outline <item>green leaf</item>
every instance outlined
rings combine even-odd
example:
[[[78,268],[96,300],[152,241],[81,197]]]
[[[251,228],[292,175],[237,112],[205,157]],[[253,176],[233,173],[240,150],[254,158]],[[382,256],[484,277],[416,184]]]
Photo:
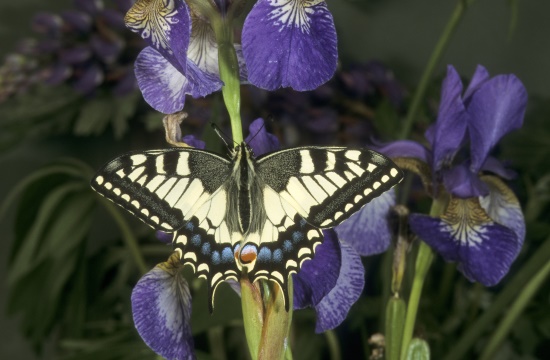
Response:
[[[30,230],[22,241],[23,241],[10,266],[8,277],[8,284],[13,284],[25,274],[33,268],[33,261],[35,257],[40,255],[39,251],[42,245],[41,241],[45,232],[50,225],[50,221],[56,217],[56,211],[62,202],[69,194],[77,191],[81,191],[85,188],[81,182],[70,182],[56,188],[49,193],[43,203],[40,207],[35,220],[29,224]]]
[[[116,138],[121,138],[125,133],[128,129],[128,122],[135,114],[138,102],[140,100],[141,96],[140,92],[136,91],[120,98],[115,98],[114,102],[115,108],[112,120],[113,131]]]
[[[114,114],[114,111],[116,104],[110,97],[105,96],[92,99],[86,102],[82,108],[74,126],[73,134],[82,136],[97,135],[102,133],[110,122]]]

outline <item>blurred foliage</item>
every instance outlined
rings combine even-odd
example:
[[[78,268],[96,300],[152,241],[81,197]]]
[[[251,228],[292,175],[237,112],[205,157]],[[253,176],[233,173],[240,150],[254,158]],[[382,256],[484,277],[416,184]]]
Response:
[[[4,154],[29,146],[40,140],[64,140],[59,145],[65,154],[79,159],[52,159],[45,155],[39,160],[48,164],[23,177],[15,184],[2,204],[2,214],[13,213],[13,223],[3,232],[14,234],[8,255],[7,313],[20,319],[20,330],[38,354],[47,342],[55,344],[56,357],[63,360],[108,359],[157,359],[156,355],[144,344],[134,329],[130,306],[130,291],[142,274],[120,230],[121,223],[131,229],[147,265],[151,268],[170,254],[170,248],[155,241],[152,231],[122,212],[114,219],[105,202],[89,189],[89,182],[98,164],[115,156],[109,144],[118,141],[128,144],[128,151],[149,146],[163,140],[160,115],[150,110],[136,90],[118,98],[105,88],[84,96],[66,84],[57,86],[37,86],[0,104],[0,151]],[[474,358],[478,357],[523,287],[550,258],[550,170],[550,99],[531,96],[524,128],[505,139],[498,149],[500,158],[508,160],[519,175],[511,184],[524,206],[527,224],[527,237],[523,251],[503,282],[491,290],[470,283],[457,273],[454,267],[438,259],[430,271],[422,298],[415,335],[427,341],[433,359]],[[248,121],[260,116],[275,118],[269,126],[287,146],[307,143],[364,144],[374,137],[387,142],[399,131],[412,89],[406,89],[383,64],[372,62],[365,64],[344,64],[332,81],[312,93],[300,93],[284,90],[269,94],[244,86],[243,114]],[[315,318],[314,310],[296,311],[291,342],[295,359],[328,359],[331,353],[339,353],[343,359],[368,358],[377,347],[369,338],[384,330],[384,317],[389,290],[388,265],[391,256],[387,254],[364,259],[367,277],[364,294],[352,308],[346,321],[329,335],[314,334]],[[215,315],[208,314],[204,281],[196,279],[187,268],[184,273],[190,283],[193,296],[192,326],[199,359],[247,359],[239,297],[227,286],[222,285],[217,293]],[[550,350],[550,286],[542,286],[519,317],[503,341],[495,359],[543,359]],[[202,99],[189,99],[185,110],[191,114],[183,125],[184,132],[210,136],[203,128],[206,122],[214,118],[223,125],[226,118],[218,94]],[[437,112],[440,78],[432,80],[411,137],[419,140]],[[368,11],[382,2],[378,0],[347,0],[359,8]],[[404,289],[408,289],[414,264],[408,260]],[[517,14],[517,1],[511,0],[512,20]],[[425,354],[424,343],[418,342],[418,351]],[[101,140],[92,143],[83,140],[95,137]],[[407,257],[414,260],[414,248]]]

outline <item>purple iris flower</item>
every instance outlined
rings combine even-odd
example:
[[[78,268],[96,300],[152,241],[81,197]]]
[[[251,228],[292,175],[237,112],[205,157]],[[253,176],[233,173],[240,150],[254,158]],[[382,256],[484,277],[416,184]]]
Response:
[[[432,195],[439,197],[446,192],[451,196],[444,214],[439,217],[416,214],[410,215],[410,226],[413,232],[443,256],[446,261],[456,262],[460,271],[469,279],[490,286],[497,284],[507,272],[520,250],[525,236],[525,223],[519,202],[511,190],[500,178],[511,179],[514,175],[489,154],[501,138],[509,132],[522,126],[527,100],[526,89],[515,75],[498,75],[491,78],[484,67],[478,66],[468,88],[464,92],[461,80],[454,67],[449,66],[442,88],[441,100],[437,121],[427,130],[425,135],[429,143],[428,148],[412,141],[397,141],[377,149],[390,157],[397,158],[398,164],[419,174]]]
[[[240,70],[241,81],[247,81],[259,87],[272,90],[281,87],[292,87],[297,90],[313,90],[334,75],[337,63],[336,34],[332,17],[323,0],[259,0],[248,15],[242,32],[243,46],[235,44]],[[223,84],[219,76],[217,42],[211,25],[204,14],[195,13],[195,8],[188,6],[184,0],[157,2],[152,7],[152,0],[138,0],[126,15],[126,25],[145,39],[149,46],[142,51],[136,60],[135,71],[139,86],[146,101],[155,109],[166,114],[174,113],[183,109],[186,96],[203,97],[222,88]],[[224,15],[233,2],[225,0],[217,0],[215,8]]]

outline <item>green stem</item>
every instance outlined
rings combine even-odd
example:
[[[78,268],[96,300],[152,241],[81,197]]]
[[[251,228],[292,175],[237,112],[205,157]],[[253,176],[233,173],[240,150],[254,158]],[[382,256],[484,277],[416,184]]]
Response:
[[[531,299],[536,293],[550,273],[550,261],[547,261],[545,265],[538,272],[526,285],[519,293],[518,297],[506,314],[491,337],[480,358],[482,360],[492,359],[494,354],[503,341],[518,318],[529,303]]]
[[[329,330],[324,333],[326,338],[329,349],[330,356],[328,357],[332,360],[341,360],[341,352],[339,342],[337,337],[333,330]]]
[[[222,90],[224,101],[230,117],[233,139],[236,143],[240,144],[243,140],[242,124],[240,114],[241,97],[240,96],[240,77],[238,60],[233,43],[233,32],[230,20],[225,17],[217,17],[212,23],[213,28],[215,33],[218,46],[218,59],[220,78],[224,83]]]
[[[434,257],[432,250],[427,244],[421,241],[419,247],[415,265],[415,271],[411,291],[408,302],[401,349],[401,360],[406,359],[408,348],[412,338],[421,294],[425,279]],[[441,215],[444,211],[446,202],[443,199],[439,198],[434,200],[430,213],[431,216]]]
[[[130,252],[134,259],[136,265],[140,272],[143,274],[147,273],[149,269],[148,268],[138,245],[138,241],[129,225],[124,218],[116,206],[112,203],[104,199],[100,199],[101,202],[105,207],[117,224],[122,234],[122,237],[124,241],[126,246]]]
[[[427,272],[433,260],[433,253],[429,246],[421,241],[416,261],[415,275],[413,281],[412,287],[408,303],[404,329],[403,332],[403,337],[401,351],[401,358],[402,360],[406,359],[409,344],[412,339],[419,303],[424,282]]]
[[[459,0],[452,14],[432,53],[425,69],[423,73],[417,89],[414,95],[406,118],[404,122],[400,136],[401,139],[406,139],[410,133],[414,121],[417,117],[427,89],[433,74],[443,55],[456,29],[466,10],[475,0]]]
[[[550,256],[550,236],[534,253],[534,255],[529,259],[518,273],[513,277],[484,314],[479,317],[468,329],[459,340],[444,359],[447,360],[456,360],[463,359],[471,347],[479,340],[482,335],[493,323],[498,316],[507,309],[508,305],[522,293],[520,289],[538,274],[544,271],[540,269],[546,267]]]

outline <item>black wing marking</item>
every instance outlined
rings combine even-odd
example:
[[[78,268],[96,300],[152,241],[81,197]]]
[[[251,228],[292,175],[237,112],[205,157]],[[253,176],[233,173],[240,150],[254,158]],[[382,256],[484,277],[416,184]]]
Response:
[[[298,213],[291,222],[287,222],[285,227],[275,226],[267,221],[263,228],[262,236],[258,236],[260,243],[255,249],[256,253],[255,263],[249,274],[251,282],[261,279],[271,280],[277,283],[283,292],[286,310],[289,311],[288,282],[288,278],[290,274],[298,272],[305,260],[313,259],[316,246],[323,242],[323,235],[321,231],[305,221]],[[270,241],[270,236],[265,237],[265,233],[277,233],[277,241]],[[254,243],[248,242],[246,246],[250,246]]]
[[[339,224],[361,208],[370,201],[400,182],[403,176],[402,172],[391,160],[380,154],[371,150],[340,147],[299,147],[268,154],[258,158],[256,172],[258,177],[270,187],[282,198],[292,205],[301,216],[309,223],[318,228],[330,228]],[[280,211],[270,206],[266,200],[266,210],[268,217],[280,217]]]
[[[92,181],[91,185],[94,190],[135,215],[147,224],[157,230],[172,232],[182,227],[198,209],[204,203],[226,182],[231,173],[231,162],[216,154],[202,150],[186,148],[148,151],[125,154],[106,164],[96,175]]]

